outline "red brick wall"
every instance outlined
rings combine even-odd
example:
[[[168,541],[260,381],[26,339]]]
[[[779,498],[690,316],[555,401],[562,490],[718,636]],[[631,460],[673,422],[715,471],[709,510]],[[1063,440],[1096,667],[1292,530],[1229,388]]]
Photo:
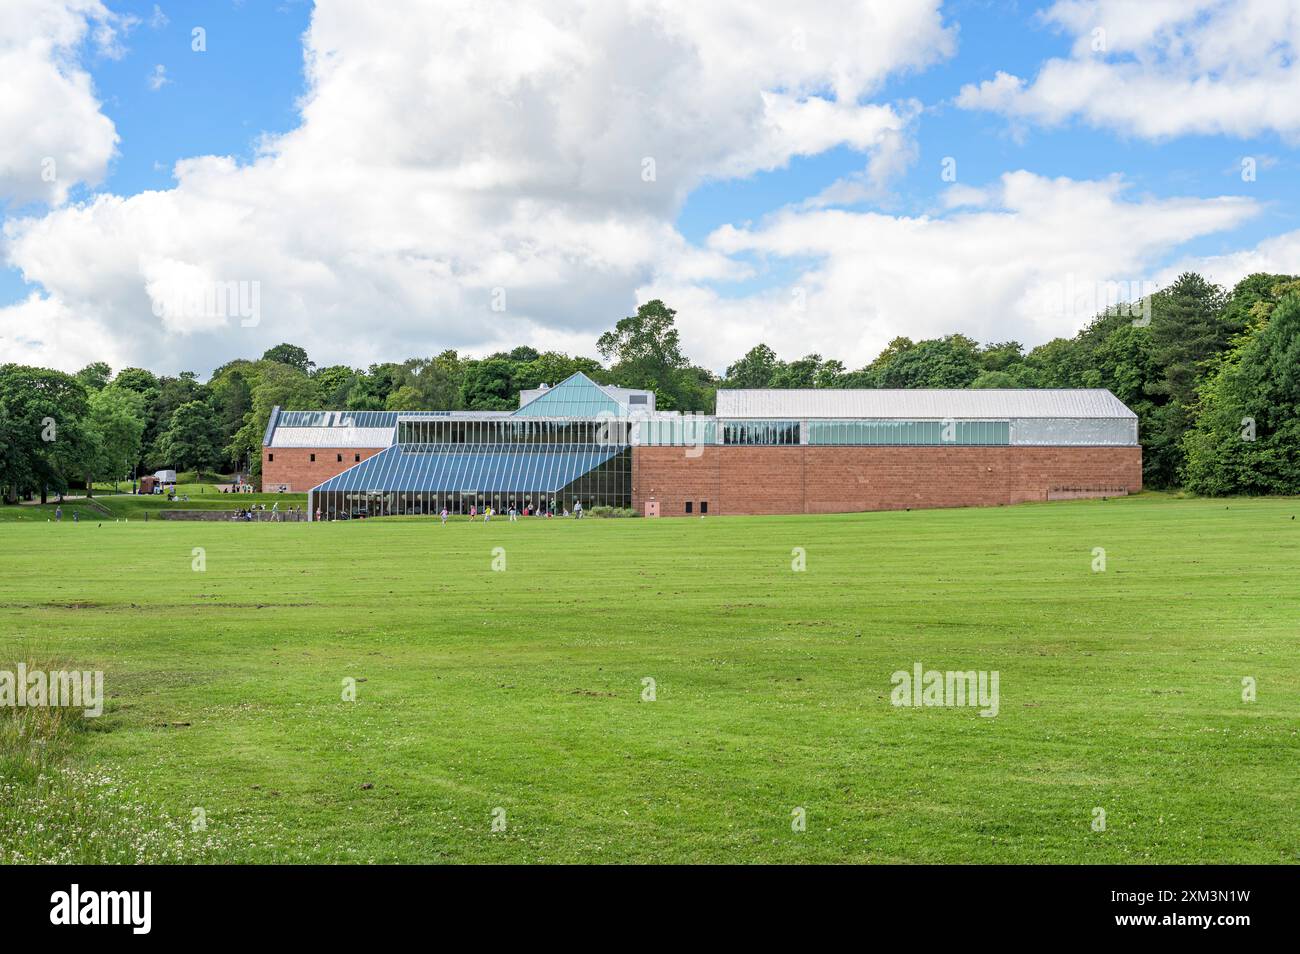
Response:
[[[359,454],[362,462],[385,448],[277,448],[263,447],[262,456],[262,489],[271,493],[282,484],[287,484],[290,492],[304,493],[328,479],[355,465],[355,456]],[[338,462],[338,455],[342,455],[342,462]],[[314,453],[315,461],[310,460]]]
[[[1135,447],[843,447],[820,446],[774,447],[708,446],[699,457],[690,458],[683,447],[638,447],[633,449],[633,506],[643,513],[645,500],[659,500],[663,516],[684,515],[684,502],[709,502],[709,514],[816,513],[1007,504],[1069,496],[1094,496],[1141,490],[1141,448]]]

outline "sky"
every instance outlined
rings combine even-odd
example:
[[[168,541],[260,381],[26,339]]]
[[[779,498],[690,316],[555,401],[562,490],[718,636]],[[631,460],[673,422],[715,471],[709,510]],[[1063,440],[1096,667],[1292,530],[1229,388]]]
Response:
[[[1300,0],[856,0],[709,0],[384,0],[209,0],[199,3],[110,0],[0,1],[0,360],[75,370],[93,361],[206,376],[223,363],[287,341],[304,346],[317,363],[362,366],[455,350],[477,357],[523,344],[595,357],[598,334],[655,297],[675,308],[685,353],[718,373],[761,341],[788,361],[815,352],[861,368],[893,338],[954,334],[1034,346],[1075,332],[1110,301],[1137,298],[1191,268],[1228,287],[1253,271],[1300,272],[1296,144],[1300,131]]]

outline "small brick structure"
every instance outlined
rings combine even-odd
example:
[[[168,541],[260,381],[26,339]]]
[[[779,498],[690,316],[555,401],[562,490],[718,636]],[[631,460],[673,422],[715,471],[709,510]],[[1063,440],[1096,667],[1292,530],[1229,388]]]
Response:
[[[385,448],[334,448],[264,447],[262,451],[262,488],[264,492],[275,492],[284,485],[286,492],[303,493],[356,464],[358,456],[362,462]]]
[[[824,513],[998,505],[1086,497],[1117,496],[1142,490],[1141,448],[1137,446],[786,446],[699,446],[695,447],[636,447],[633,452],[633,507],[644,514],[646,501],[656,501],[662,516],[685,516],[689,500],[693,517],[706,502],[708,515]]]

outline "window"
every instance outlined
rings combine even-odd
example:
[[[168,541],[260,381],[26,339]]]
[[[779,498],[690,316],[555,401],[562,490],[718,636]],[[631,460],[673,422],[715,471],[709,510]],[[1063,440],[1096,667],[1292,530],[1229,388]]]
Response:
[[[685,513],[690,514],[692,513],[693,503],[690,501],[685,501]]]
[[[274,461],[274,457],[273,453],[268,453],[268,462],[272,462]]]
[[[354,455],[354,462],[360,462],[361,459],[359,453]]]
[[[643,394],[634,394],[629,396],[629,405],[647,404],[647,396]]]
[[[708,501],[700,501],[700,514],[703,515],[708,513]]]
[[[316,456],[313,452],[311,455],[310,453],[310,459],[311,463],[316,461]]]
[[[341,453],[337,455],[337,462],[342,462],[343,458],[342,454]]]

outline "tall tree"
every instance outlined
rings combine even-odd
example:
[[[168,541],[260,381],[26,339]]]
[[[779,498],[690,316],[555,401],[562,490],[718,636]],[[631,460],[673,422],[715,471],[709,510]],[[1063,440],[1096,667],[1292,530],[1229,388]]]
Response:
[[[1300,494],[1300,284],[1295,284],[1269,313],[1246,331],[1212,376],[1200,387],[1196,426],[1184,436],[1186,485],[1194,491],[1207,494]]]
[[[84,429],[87,401],[86,389],[74,376],[53,370],[10,364],[0,365],[0,419],[8,451],[0,460],[0,481],[10,502],[16,501],[19,494],[38,490],[44,503],[49,492],[66,493],[72,477],[82,477],[87,457],[91,451]]]
[[[267,350],[262,356],[262,360],[273,361],[286,365],[306,374],[315,367],[314,362],[310,361],[306,350],[299,346],[287,343],[282,343]]]
[[[763,342],[754,347],[741,358],[727,368],[720,387],[729,388],[761,389],[770,387],[778,365],[778,360],[774,350]]]
[[[636,314],[619,320],[614,329],[601,335],[597,342],[598,352],[612,363],[611,372],[624,386],[654,390],[657,396],[657,405],[663,409],[692,410],[684,404],[691,400],[690,376],[681,375],[690,365],[681,348],[679,332],[675,326],[676,312],[657,298],[640,306]]]
[[[128,475],[139,458],[147,413],[144,397],[135,391],[115,385],[110,385],[89,395],[86,429],[94,450],[87,459],[87,490],[90,495],[93,480],[118,479]]]

